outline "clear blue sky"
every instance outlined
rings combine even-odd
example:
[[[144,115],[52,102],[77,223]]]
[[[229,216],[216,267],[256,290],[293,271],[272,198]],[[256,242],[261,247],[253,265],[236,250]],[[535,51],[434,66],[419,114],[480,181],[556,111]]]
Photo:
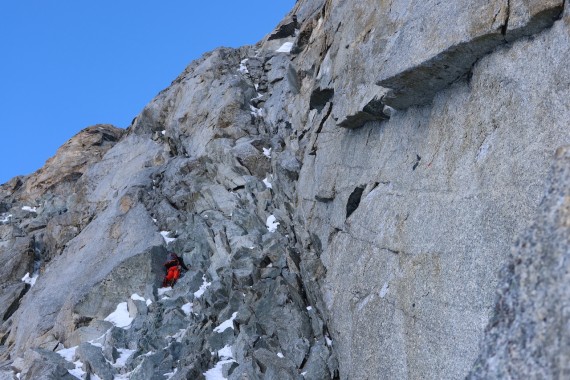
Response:
[[[168,86],[187,65],[203,53],[219,46],[236,47],[257,42],[274,28],[295,4],[295,0],[202,1],[180,0],[151,1],[147,0],[106,0],[90,1],[68,0],[47,1],[43,0],[11,0],[0,2],[0,184],[17,175],[28,174],[40,168],[48,158],[54,155],[58,147],[83,128],[98,123],[109,123],[124,128],[159,91]]]

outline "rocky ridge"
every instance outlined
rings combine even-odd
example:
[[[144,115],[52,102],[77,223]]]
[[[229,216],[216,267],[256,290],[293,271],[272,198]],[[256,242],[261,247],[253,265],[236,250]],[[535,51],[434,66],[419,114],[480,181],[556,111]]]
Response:
[[[564,297],[565,223],[558,213],[565,179],[565,160],[558,158],[552,189],[543,196],[554,150],[569,143],[567,134],[569,78],[565,61],[570,45],[564,1],[502,1],[443,4],[435,1],[348,2],[299,0],[290,14],[297,16],[299,31],[272,34],[255,46],[216,50],[195,61],[142,111],[125,132],[108,125],[90,127],[73,138],[35,175],[16,178],[0,187],[0,289],[0,376],[23,379],[97,377],[103,379],[206,378],[215,374],[232,379],[423,378],[457,379],[513,376],[558,377],[567,370],[559,359],[568,350],[562,338],[545,350],[546,336],[555,336],[568,319],[555,301]],[[173,289],[159,289],[166,249],[178,251],[191,268]],[[537,214],[539,219],[529,236],[508,256],[514,238]],[[536,291],[558,295],[546,303],[537,302]],[[553,265],[544,267],[532,259],[538,254]],[[541,281],[549,272],[561,274],[557,281]],[[534,251],[535,247],[545,240],[556,242]],[[496,285],[501,291],[494,307]]]

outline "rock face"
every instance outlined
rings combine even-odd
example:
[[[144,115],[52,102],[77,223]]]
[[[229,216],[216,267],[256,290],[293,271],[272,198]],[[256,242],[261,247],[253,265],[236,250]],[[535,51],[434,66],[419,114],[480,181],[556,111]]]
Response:
[[[85,189],[83,174],[93,166],[118,140],[124,132],[110,125],[97,125],[83,130],[59,149],[57,155],[48,161],[42,169],[28,177],[17,177],[0,187],[1,200],[0,205],[0,261],[2,265],[0,271],[0,287],[2,291],[0,306],[3,324],[0,330],[0,341],[5,341],[12,322],[12,315],[18,308],[20,300],[30,287],[19,280],[27,274],[34,274],[45,270],[49,262],[61,253],[61,249],[87,225],[93,217],[95,210],[90,209],[83,196]],[[40,319],[44,316],[40,313],[35,316]]]
[[[569,20],[562,1],[498,1],[454,2],[301,0],[278,29],[293,22],[298,30],[272,33],[257,45],[238,49],[219,48],[196,61],[143,109],[126,132],[104,124],[88,128],[66,143],[44,167],[29,177],[18,177],[0,187],[0,373],[6,377],[35,378],[87,377],[145,379],[223,376],[230,379],[491,378],[564,378],[568,353],[565,307],[565,188],[568,166],[567,150],[559,150],[550,190],[545,191],[554,151],[569,143],[570,79],[566,62],[570,48]],[[158,289],[164,273],[162,264],[169,249],[178,252],[191,268],[172,289]]]
[[[392,90],[386,97],[385,102],[396,108],[401,108],[428,103],[436,93],[468,73],[475,62],[504,43],[535,34],[552,25],[562,12],[564,0],[539,1],[529,0],[512,1],[508,0],[444,3],[434,1],[414,2],[398,1],[396,6],[390,3],[390,11],[386,13],[392,22],[393,32],[386,43],[387,48],[383,54],[386,58],[377,83]]]
[[[32,174],[26,182],[25,194],[31,201],[39,197],[48,191],[51,193],[57,193],[57,187],[67,187],[81,177],[88,168],[96,162],[100,160],[107,150],[117,142],[124,132],[110,125],[96,125],[85,129],[75,137],[59,148],[55,156],[48,160],[43,168]]]
[[[570,321],[565,300],[570,282],[568,264],[570,238],[569,219],[570,204],[570,151],[567,146],[557,150],[556,161],[550,173],[550,185],[540,206],[538,215],[532,225],[517,239],[508,265],[503,268],[499,285],[499,292],[493,315],[487,327],[480,355],[469,377],[471,379],[506,378],[567,378],[570,374],[570,338],[565,332]]]

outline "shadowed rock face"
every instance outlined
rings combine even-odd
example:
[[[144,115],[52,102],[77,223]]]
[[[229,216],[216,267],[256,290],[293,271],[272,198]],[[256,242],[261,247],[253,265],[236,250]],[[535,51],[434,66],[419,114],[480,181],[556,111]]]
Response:
[[[288,18],[284,20],[279,24],[274,32],[268,38],[269,40],[276,39],[280,39],[292,36],[294,37],[295,31],[298,27],[298,21],[296,15],[292,15],[290,19]]]
[[[479,357],[468,379],[505,378],[566,378],[570,373],[570,365],[568,359],[570,352],[570,338],[565,331],[570,320],[565,302],[570,282],[568,267],[568,260],[570,239],[569,220],[570,151],[567,145],[556,152],[556,159],[549,176],[549,186],[539,208],[537,216],[531,226],[518,237],[508,263],[502,270],[498,295],[492,317],[487,326]]]
[[[544,191],[554,150],[570,143],[568,135],[570,74],[566,60],[570,47],[567,16],[561,17],[562,1],[505,1],[453,3],[406,1],[353,2],[332,0],[297,2],[290,15],[297,15],[299,34],[269,35],[256,46],[212,51],[192,63],[138,115],[126,132],[104,124],[88,128],[69,141],[35,174],[14,179],[0,187],[0,374],[20,372],[20,378],[65,376],[72,371],[111,379],[118,375],[132,379],[199,378],[210,370],[229,378],[307,379],[422,378],[555,377],[563,376],[568,348],[563,330],[566,279],[563,274],[565,150],[560,150],[551,191]],[[164,271],[161,265],[168,250],[175,250],[191,268],[171,290],[158,290]],[[537,222],[508,255],[515,239],[536,218]],[[20,282],[26,273],[39,276],[34,286]],[[279,47],[292,42],[291,53]],[[495,306],[497,283],[501,293]]]

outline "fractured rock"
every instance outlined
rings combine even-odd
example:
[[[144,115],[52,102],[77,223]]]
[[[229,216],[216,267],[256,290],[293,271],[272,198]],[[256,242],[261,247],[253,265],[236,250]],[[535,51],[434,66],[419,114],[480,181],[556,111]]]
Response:
[[[506,1],[499,0],[482,3],[474,2],[455,8],[455,5],[448,7],[425,2],[413,8],[421,17],[408,16],[409,18],[391,39],[390,50],[385,52],[386,60],[376,84],[393,90],[384,99],[384,103],[398,109],[403,109],[416,105],[429,103],[435,94],[468,73],[475,62],[509,40],[512,41],[523,36],[531,35],[551,26],[561,13],[564,1],[560,0],[550,0],[546,2],[532,1]],[[440,21],[452,16],[454,22],[450,24]]]
[[[298,29],[298,20],[296,15],[292,15],[291,18],[286,18],[277,26],[275,31],[268,37],[268,40],[279,39],[291,36],[295,34],[296,29]]]
[[[114,378],[115,372],[112,366],[108,363],[103,355],[101,348],[88,343],[81,343],[76,350],[76,355],[83,364],[83,368],[87,373],[96,375],[103,380],[113,380]]]

